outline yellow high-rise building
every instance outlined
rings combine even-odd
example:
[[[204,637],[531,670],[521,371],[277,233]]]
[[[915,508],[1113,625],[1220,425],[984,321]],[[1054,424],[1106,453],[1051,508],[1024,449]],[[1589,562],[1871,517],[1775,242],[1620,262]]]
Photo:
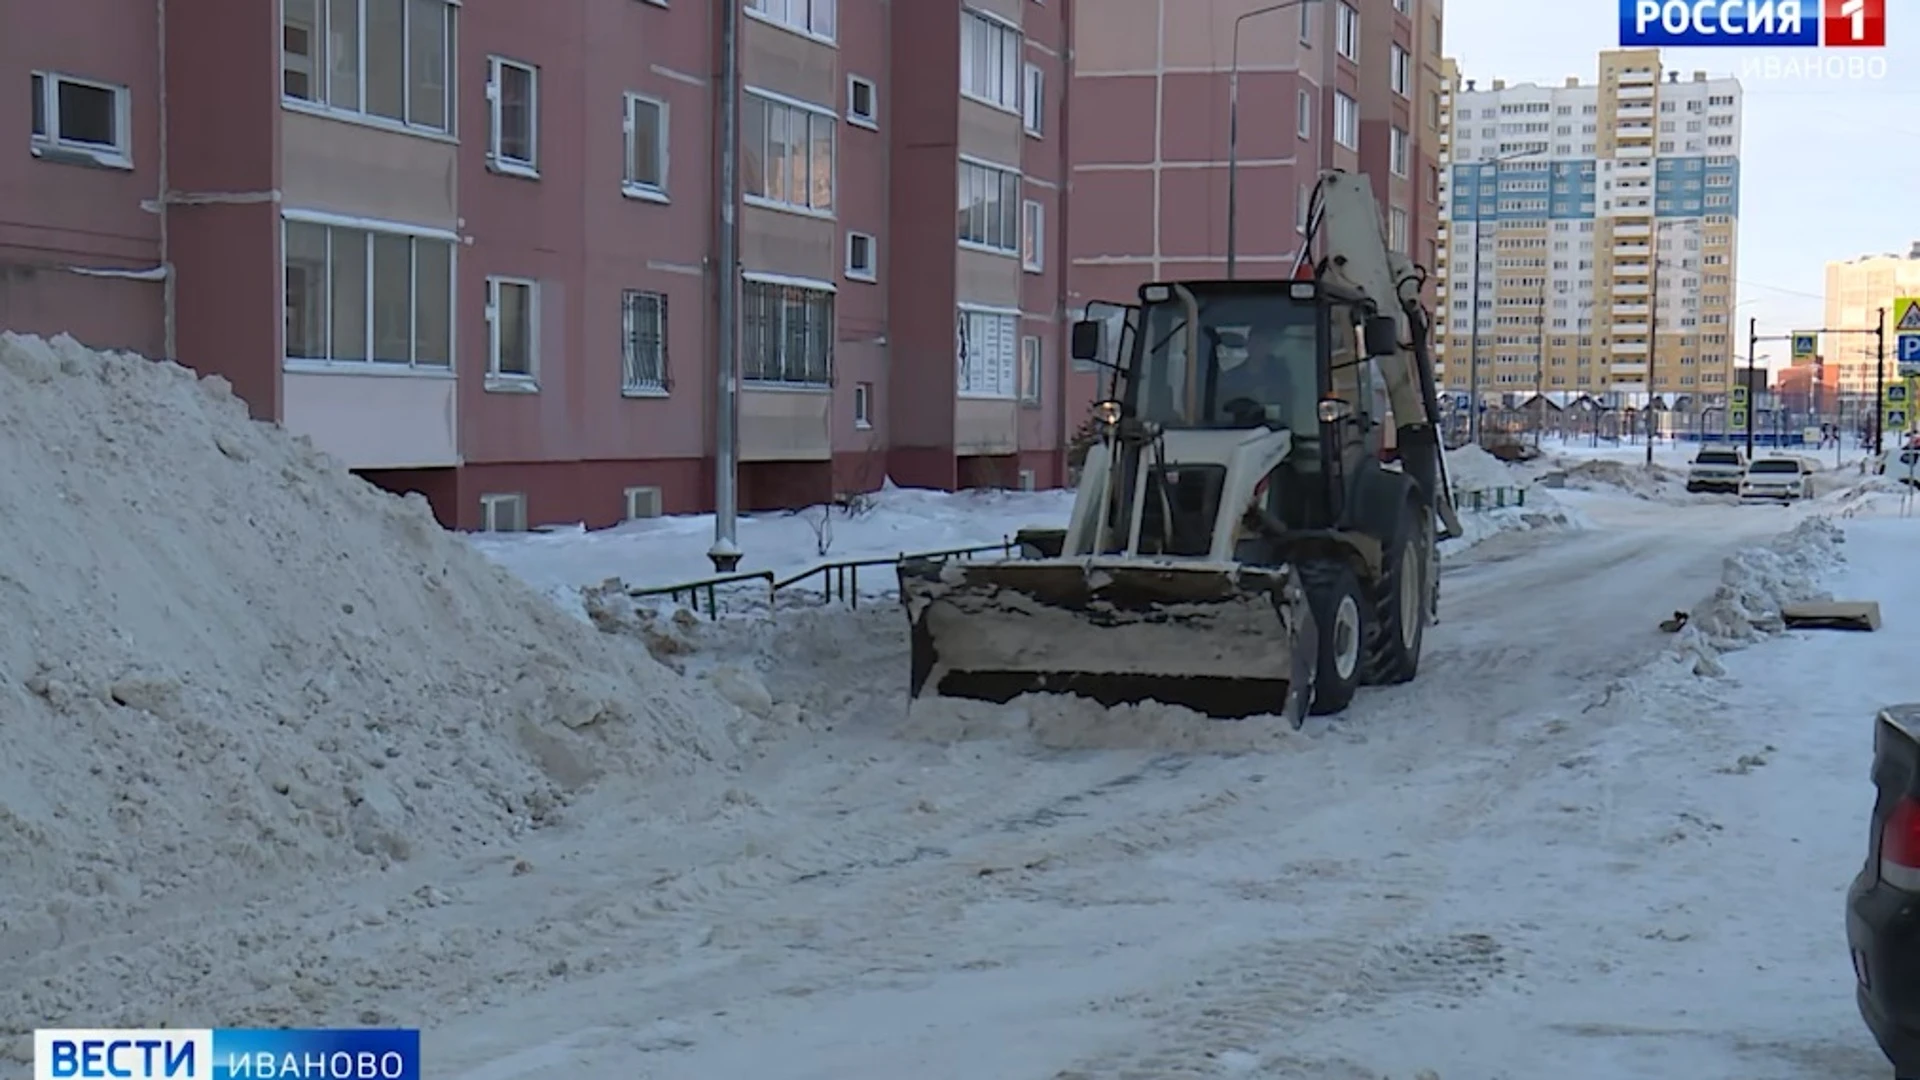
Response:
[[[1729,389],[1741,338],[1734,321],[1742,93],[1737,79],[1663,72],[1658,49],[1601,52],[1597,84],[1571,79],[1559,87],[1464,80],[1451,60],[1443,67],[1442,197],[1437,354],[1446,391],[1463,395],[1476,368],[1481,396],[1592,393],[1624,405],[1643,400],[1650,389],[1667,395],[1720,395]]]
[[[1920,242],[1914,242],[1907,255],[1882,254],[1826,263],[1824,328],[1873,330],[1879,308],[1886,308],[1886,320],[1891,324],[1895,298],[1920,295]],[[1844,393],[1871,394],[1876,390],[1875,362],[1877,343],[1871,334],[1826,334],[1822,346],[1828,363],[1837,364],[1839,389]],[[1886,380],[1896,376],[1896,339],[1894,327],[1886,325]]]

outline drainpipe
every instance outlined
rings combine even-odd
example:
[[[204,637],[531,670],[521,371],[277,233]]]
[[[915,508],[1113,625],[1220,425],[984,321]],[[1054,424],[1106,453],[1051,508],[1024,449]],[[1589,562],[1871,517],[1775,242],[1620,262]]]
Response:
[[[164,351],[168,360],[179,362],[176,335],[176,277],[170,260],[170,178],[169,165],[166,0],[156,0],[158,64],[157,118],[159,143],[157,157],[157,197],[159,220],[160,267],[163,273],[163,325]]]
[[[717,574],[736,571],[743,556],[737,542],[737,305],[739,270],[738,218],[738,155],[739,97],[738,38],[739,3],[721,3],[721,74],[719,92],[720,184],[719,272],[716,337],[715,490],[715,539],[708,553]]]
[[[1075,58],[1075,6],[1073,0],[1061,0],[1059,11],[1063,21],[1060,107],[1056,135],[1061,181],[1055,226],[1054,258],[1059,276],[1056,291],[1056,310],[1060,317],[1057,322],[1055,355],[1058,369],[1056,407],[1058,423],[1056,458],[1057,484],[1067,485],[1069,451],[1073,430],[1069,422],[1067,383],[1071,366],[1071,321],[1070,260],[1068,242],[1074,177],[1069,146],[1070,104]]]

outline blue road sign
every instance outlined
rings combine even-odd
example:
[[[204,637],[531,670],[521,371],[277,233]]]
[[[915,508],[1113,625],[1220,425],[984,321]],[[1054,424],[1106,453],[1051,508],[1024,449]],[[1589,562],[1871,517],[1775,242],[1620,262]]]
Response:
[[[1899,363],[1920,363],[1920,333],[1902,333],[1897,336],[1897,358]]]
[[[1456,396],[1455,403],[1456,407],[1462,409],[1467,409],[1471,407],[1471,397],[1467,394],[1461,394]],[[1915,336],[1920,338],[1920,335]]]

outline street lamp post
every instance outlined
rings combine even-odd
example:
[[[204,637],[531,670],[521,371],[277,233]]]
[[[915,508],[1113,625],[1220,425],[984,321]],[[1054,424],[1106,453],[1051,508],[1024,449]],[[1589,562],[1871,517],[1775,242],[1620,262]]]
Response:
[[[1470,290],[1471,326],[1469,345],[1469,443],[1479,446],[1481,434],[1479,379],[1481,315],[1479,308],[1482,261],[1482,245],[1480,203],[1480,169],[1491,166],[1494,188],[1495,218],[1497,230],[1500,167],[1508,161],[1534,156],[1539,150],[1530,149],[1471,162],[1475,171],[1474,204],[1472,212],[1474,256],[1472,263],[1473,282]],[[1456,201],[1453,209],[1459,209]]]
[[[1645,462],[1650,468],[1654,463],[1654,445],[1657,433],[1656,399],[1657,395],[1656,375],[1660,318],[1658,309],[1659,297],[1660,270],[1663,262],[1659,257],[1659,220],[1656,216],[1652,229],[1650,262],[1652,271],[1649,304],[1649,352],[1647,370],[1648,399],[1647,404],[1647,441]]]
[[[1234,19],[1232,37],[1232,55],[1229,81],[1228,132],[1227,253],[1227,278],[1236,278],[1237,260],[1237,226],[1238,105],[1240,30],[1245,21],[1254,17],[1304,6],[1318,0],[1284,0],[1282,2],[1247,11]]]

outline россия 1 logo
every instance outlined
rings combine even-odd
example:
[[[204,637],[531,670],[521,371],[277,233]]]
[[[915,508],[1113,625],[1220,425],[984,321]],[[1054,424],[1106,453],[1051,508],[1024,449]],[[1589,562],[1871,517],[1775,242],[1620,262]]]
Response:
[[[1625,48],[1664,47],[1858,47],[1877,48],[1886,46],[1886,0],[1620,0],[1620,47]]]

